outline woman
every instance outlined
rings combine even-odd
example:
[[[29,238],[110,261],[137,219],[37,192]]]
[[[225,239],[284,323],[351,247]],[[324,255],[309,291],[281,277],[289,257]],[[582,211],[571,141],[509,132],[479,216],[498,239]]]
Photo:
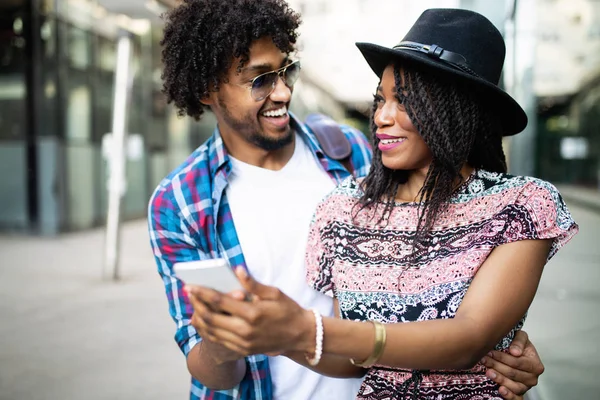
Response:
[[[323,374],[340,377],[365,376],[358,399],[498,399],[498,386],[485,376],[485,367],[478,362],[490,349],[506,350],[514,334],[519,330],[536,291],[544,265],[578,230],[555,187],[539,179],[507,175],[501,137],[523,131],[528,120],[519,105],[497,86],[504,59],[503,37],[485,17],[467,10],[435,9],[424,12],[403,40],[394,49],[366,43],[357,44],[372,69],[381,79],[374,99],[372,125],[374,152],[373,168],[363,182],[349,178],[320,204],[313,220],[306,259],[308,282],[317,290],[335,296],[339,318],[323,318],[316,312],[295,312],[298,330],[313,333],[296,335],[302,339],[280,348],[261,347],[263,351],[281,352]],[[206,336],[243,353],[242,341],[253,335],[212,330]],[[210,306],[219,310],[220,303],[205,297]],[[238,273],[247,286],[249,280],[242,271]],[[209,326],[213,318],[206,314]]]
[[[526,125],[526,116],[517,103],[497,87],[505,50],[500,33],[481,15],[465,10],[428,10],[422,15],[401,43],[392,49],[365,43],[357,44],[369,64],[381,80],[375,96],[372,125],[374,156],[372,170],[363,182],[348,180],[318,206],[310,236],[307,256],[308,280],[316,289],[336,296],[341,317],[348,320],[375,321],[386,324],[384,330],[375,323],[375,346],[371,324],[324,322],[325,353],[362,361],[369,368],[358,398],[497,399],[497,386],[485,377],[483,365],[477,363],[490,349],[506,350],[515,332],[521,328],[527,310],[535,294],[545,262],[578,231],[555,187],[541,180],[507,175],[501,137],[520,132]]]

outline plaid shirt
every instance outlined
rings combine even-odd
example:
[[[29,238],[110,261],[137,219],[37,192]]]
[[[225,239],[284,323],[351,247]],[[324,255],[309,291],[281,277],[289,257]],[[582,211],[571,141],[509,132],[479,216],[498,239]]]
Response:
[[[149,232],[153,251],[160,275],[165,286],[171,316],[177,325],[175,340],[186,357],[193,347],[202,340],[190,324],[193,309],[184,291],[182,282],[173,275],[173,264],[179,262],[222,257],[227,257],[232,267],[242,266],[246,268],[245,262],[234,226],[225,191],[231,169],[231,164],[217,127],[212,137],[195,151],[175,170],[159,184],[149,203]],[[272,386],[267,355],[254,355],[246,358],[247,372],[240,384],[231,390],[221,391],[210,390],[193,378],[190,399],[224,400],[231,399],[253,399],[264,400],[272,398]],[[349,174],[340,163],[327,157],[322,151],[313,133],[292,115],[292,126],[306,142],[326,172],[337,184]],[[365,176],[369,170],[372,154],[368,142],[362,133],[347,126],[340,126],[352,145],[352,163],[357,177]]]

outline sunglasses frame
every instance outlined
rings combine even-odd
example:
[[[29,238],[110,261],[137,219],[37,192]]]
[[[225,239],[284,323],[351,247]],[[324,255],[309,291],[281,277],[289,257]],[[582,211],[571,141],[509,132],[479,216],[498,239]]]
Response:
[[[295,82],[290,85],[289,86],[286,79],[286,75],[287,69],[291,66],[296,65],[300,71],[301,67],[300,60],[296,60],[278,69],[266,72],[259,75],[255,77],[249,81],[250,85],[249,89],[252,97],[255,101],[261,101],[263,100],[272,94],[275,88],[278,78],[282,80],[287,87],[291,88]],[[276,74],[277,78],[276,78],[271,85],[270,91],[265,95],[258,98],[255,98],[252,94],[254,90],[254,85],[256,80],[270,74]]]

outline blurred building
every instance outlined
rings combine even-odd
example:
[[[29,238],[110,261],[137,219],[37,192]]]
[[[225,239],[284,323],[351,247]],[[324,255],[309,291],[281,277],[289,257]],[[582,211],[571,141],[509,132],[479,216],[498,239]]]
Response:
[[[174,108],[166,104],[161,88],[160,40],[162,36],[162,24],[159,15],[176,2],[168,0],[155,1],[137,0],[0,0],[0,167],[4,172],[0,178],[0,231],[52,234],[104,225],[107,211],[107,163],[101,140],[111,129],[117,40],[119,32],[129,32],[133,42],[132,62],[134,77],[128,120],[127,190],[123,200],[123,215],[125,219],[145,216],[148,199],[159,181],[212,133],[216,121],[208,112],[200,123],[178,117]],[[344,108],[325,91],[311,83],[309,76],[297,88],[293,108],[302,118],[313,110],[328,113],[339,119],[344,118]]]
[[[143,217],[150,193],[159,181],[212,133],[215,121],[208,113],[201,123],[179,117],[161,93],[160,40],[163,32],[159,15],[178,0],[0,0],[0,167],[5,171],[0,179],[0,230],[49,234],[104,225],[106,217],[106,161],[102,146],[103,137],[111,130],[117,36],[128,31],[133,41],[133,89],[127,128],[131,139],[128,147],[127,184],[123,212],[124,218]],[[296,85],[292,108],[301,118],[317,110],[365,129],[370,101],[378,81],[354,45],[355,41],[370,41],[392,46],[397,43],[424,9],[434,7],[457,7],[475,10],[487,16],[505,34],[507,49],[503,86],[526,108],[531,121],[526,131],[507,142],[511,172],[542,177],[551,181],[600,188],[600,61],[600,2],[589,0],[424,0],[417,2],[405,0],[288,0],[302,16],[299,56],[303,59],[302,79]]]
[[[537,0],[536,5],[537,20],[535,34],[536,38],[533,86],[537,102],[537,134],[535,142],[535,171],[541,176],[552,181],[584,186],[600,190],[600,2],[592,0]]]
[[[530,117],[530,123],[526,131],[510,140],[510,162],[512,171],[519,174],[535,175],[553,182],[600,190],[600,3],[592,0],[514,0],[512,14],[507,20],[508,68],[505,68],[507,88],[527,110]]]
[[[177,152],[179,141],[192,134],[179,122],[158,91],[160,68],[155,35],[148,20],[139,20],[111,13],[94,2],[58,0],[2,0],[0,4],[0,165],[5,172],[0,179],[0,230],[49,233],[87,228],[103,223],[106,211],[106,164],[101,151],[102,137],[111,130],[112,101],[116,55],[116,38],[120,30],[127,30],[133,37],[133,66],[135,73],[129,119],[129,132],[140,135],[142,146],[133,151],[128,162],[128,189],[124,201],[124,217],[143,216],[149,192],[159,177],[167,174],[169,151]]]

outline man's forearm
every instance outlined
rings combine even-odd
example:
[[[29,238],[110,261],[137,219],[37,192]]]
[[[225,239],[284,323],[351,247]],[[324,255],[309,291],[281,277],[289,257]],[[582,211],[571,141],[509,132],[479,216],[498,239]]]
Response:
[[[246,372],[246,364],[244,358],[224,361],[221,357],[223,351],[229,351],[216,344],[206,341],[202,341],[195,346],[190,352],[187,357],[187,366],[191,375],[205,386],[214,390],[228,390],[238,385],[243,378]]]

